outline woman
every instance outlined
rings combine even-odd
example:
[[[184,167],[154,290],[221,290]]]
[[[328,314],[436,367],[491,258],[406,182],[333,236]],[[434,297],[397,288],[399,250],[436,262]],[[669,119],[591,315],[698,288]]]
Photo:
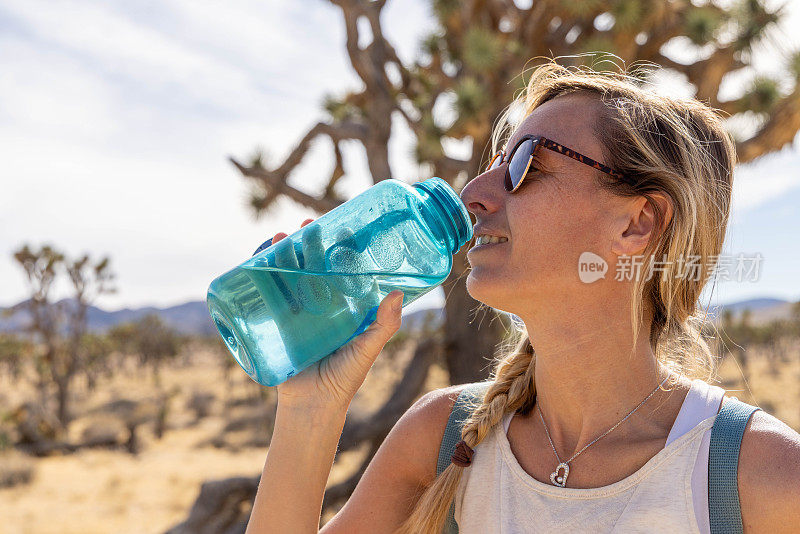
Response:
[[[518,344],[496,363],[489,388],[463,428],[462,459],[436,477],[437,457],[447,419],[462,385],[430,392],[417,401],[393,427],[343,509],[323,527],[323,532],[440,532],[453,501],[460,532],[609,531],[708,532],[707,480],[709,430],[722,401],[722,390],[698,379],[711,377],[713,357],[700,335],[698,301],[724,241],[730,203],[734,147],[715,112],[698,102],[667,99],[640,88],[623,76],[564,68],[552,63],[536,69],[525,91],[508,110],[493,136],[494,149],[506,142],[486,171],[465,185],[460,197],[476,219],[475,234],[506,238],[470,249],[467,290],[477,300],[520,317]],[[278,386],[277,420],[247,532],[316,532],[323,494],[348,406],[381,349],[400,326],[399,291],[385,297],[370,328],[329,358]],[[800,435],[770,415],[758,410],[750,419],[741,444],[737,475],[745,532],[798,532],[800,523]],[[508,118],[516,109],[525,118],[512,130]]]

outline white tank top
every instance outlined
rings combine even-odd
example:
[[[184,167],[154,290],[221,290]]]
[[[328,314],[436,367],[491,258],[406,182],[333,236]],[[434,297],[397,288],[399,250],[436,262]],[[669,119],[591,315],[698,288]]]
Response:
[[[461,534],[541,532],[620,532],[709,533],[707,480],[710,431],[724,395],[724,389],[694,379],[668,436],[665,446],[642,467],[628,477],[607,486],[587,489],[558,487],[538,481],[523,470],[510,448],[507,432],[513,413],[507,414],[476,447],[472,465],[464,470],[455,497],[455,518]]]

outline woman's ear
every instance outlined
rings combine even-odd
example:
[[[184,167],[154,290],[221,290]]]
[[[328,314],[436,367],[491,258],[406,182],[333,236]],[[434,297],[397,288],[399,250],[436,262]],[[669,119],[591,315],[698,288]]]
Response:
[[[651,239],[658,238],[670,222],[673,215],[672,203],[668,197],[661,193],[650,193],[648,197],[640,196],[633,198],[628,205],[628,209],[623,212],[620,218],[619,232],[612,244],[612,251],[618,255],[624,255],[633,256],[642,253],[646,248]],[[654,205],[657,205],[662,215],[661,227],[656,227],[659,222],[656,218],[656,210]]]

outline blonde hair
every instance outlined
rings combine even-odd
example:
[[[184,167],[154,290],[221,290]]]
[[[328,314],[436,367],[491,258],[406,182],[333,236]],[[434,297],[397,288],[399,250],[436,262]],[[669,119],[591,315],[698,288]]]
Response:
[[[651,278],[636,277],[631,291],[633,339],[637,339],[645,308],[652,316],[649,339],[657,359],[680,376],[710,379],[715,374],[715,359],[701,333],[705,319],[698,300],[712,273],[723,244],[729,215],[733,169],[736,159],[734,145],[716,111],[696,100],[682,100],[661,96],[641,86],[641,80],[624,72],[599,72],[587,67],[564,67],[553,60],[535,68],[525,88],[503,112],[492,134],[492,153],[514,133],[510,118],[515,106],[522,109],[525,117],[544,102],[569,93],[587,93],[599,97],[602,112],[594,130],[598,138],[605,141],[603,162],[632,179],[633,185],[597,171],[598,184],[617,195],[646,197],[653,206],[659,231],[649,242],[643,255],[664,262],[663,269],[655,270]],[[517,324],[495,362],[488,390],[463,426],[462,439],[473,449],[508,412],[529,413],[535,402],[534,368],[536,355],[524,325]],[[400,533],[441,532],[464,468],[451,463],[422,494],[410,516],[399,528]],[[665,195],[672,205],[674,215],[667,221],[652,195]],[[696,259],[691,276],[682,275],[679,257]]]

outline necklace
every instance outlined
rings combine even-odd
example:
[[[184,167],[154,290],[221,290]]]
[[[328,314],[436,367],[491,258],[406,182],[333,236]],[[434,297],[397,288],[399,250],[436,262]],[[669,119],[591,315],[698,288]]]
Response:
[[[619,426],[641,407],[665,384],[669,377],[668,375],[659,385],[632,410],[618,422],[602,434],[594,439],[573,455],[566,462],[561,460],[550,436],[549,431],[545,422],[538,402],[535,404],[548,439],[558,462],[559,462],[554,472],[550,474],[550,479],[553,484],[562,488],[566,486],[568,474],[570,470],[569,463],[588,448],[599,440],[607,435]]]

